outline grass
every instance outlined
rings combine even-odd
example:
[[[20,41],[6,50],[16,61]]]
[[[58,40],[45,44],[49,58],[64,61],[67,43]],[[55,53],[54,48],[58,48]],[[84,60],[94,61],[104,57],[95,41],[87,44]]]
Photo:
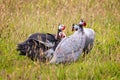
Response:
[[[0,80],[119,80],[120,78],[120,6],[120,1],[118,0],[80,0],[28,0],[0,0]],[[40,62],[34,62],[27,58],[27,57],[17,55],[20,54],[15,50],[16,48],[16,44],[23,41],[31,34],[37,32],[45,33],[47,32],[52,33],[56,33],[58,24],[61,23],[65,25],[67,27],[65,32],[68,36],[72,34],[71,30],[71,26],[73,23],[77,23],[79,22],[82,17],[87,23],[87,27],[89,27],[95,30],[96,34],[96,38],[95,40],[94,47],[90,53],[84,58],[80,57],[78,61],[74,63],[63,65],[64,64],[56,65],[50,65],[46,63],[45,64]]]

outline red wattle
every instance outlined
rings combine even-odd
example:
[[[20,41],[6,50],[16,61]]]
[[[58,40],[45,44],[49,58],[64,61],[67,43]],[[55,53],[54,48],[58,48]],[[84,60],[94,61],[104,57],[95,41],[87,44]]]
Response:
[[[83,26],[86,26],[86,22],[85,23],[84,21]]]
[[[65,28],[65,26],[63,26],[62,30],[66,29]]]

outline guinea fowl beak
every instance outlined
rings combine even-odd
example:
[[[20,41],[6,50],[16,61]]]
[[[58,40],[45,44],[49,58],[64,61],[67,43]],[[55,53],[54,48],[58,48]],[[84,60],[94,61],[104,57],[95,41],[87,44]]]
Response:
[[[72,31],[74,31],[74,28],[72,28]]]
[[[74,24],[72,24],[72,31],[74,31]]]

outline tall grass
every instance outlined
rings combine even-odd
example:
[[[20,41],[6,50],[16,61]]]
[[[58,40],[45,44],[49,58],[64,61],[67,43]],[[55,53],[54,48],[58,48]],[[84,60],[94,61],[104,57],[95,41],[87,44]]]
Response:
[[[35,79],[42,80],[76,80],[119,80],[120,78],[120,1],[118,0],[64,0],[0,0],[0,79],[3,80],[37,80]],[[66,30],[65,32],[68,36],[72,34],[71,30],[71,26],[73,23],[77,23],[79,22],[82,17],[87,23],[87,27],[89,27],[94,29],[96,33],[96,37],[94,45],[94,47],[90,53],[84,58],[80,57],[78,61],[74,63],[63,65],[64,64],[56,65],[50,65],[46,63],[36,62],[31,61],[31,60],[26,57],[17,55],[19,54],[16,50],[16,44],[23,41],[31,34],[37,32],[45,33],[47,32],[52,33],[56,33],[58,24],[61,23],[67,26]]]

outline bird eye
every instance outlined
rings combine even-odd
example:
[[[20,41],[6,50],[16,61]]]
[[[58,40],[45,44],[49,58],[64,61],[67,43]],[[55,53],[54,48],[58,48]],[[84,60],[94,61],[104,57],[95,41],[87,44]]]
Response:
[[[79,28],[74,29],[77,31],[78,29]]]

